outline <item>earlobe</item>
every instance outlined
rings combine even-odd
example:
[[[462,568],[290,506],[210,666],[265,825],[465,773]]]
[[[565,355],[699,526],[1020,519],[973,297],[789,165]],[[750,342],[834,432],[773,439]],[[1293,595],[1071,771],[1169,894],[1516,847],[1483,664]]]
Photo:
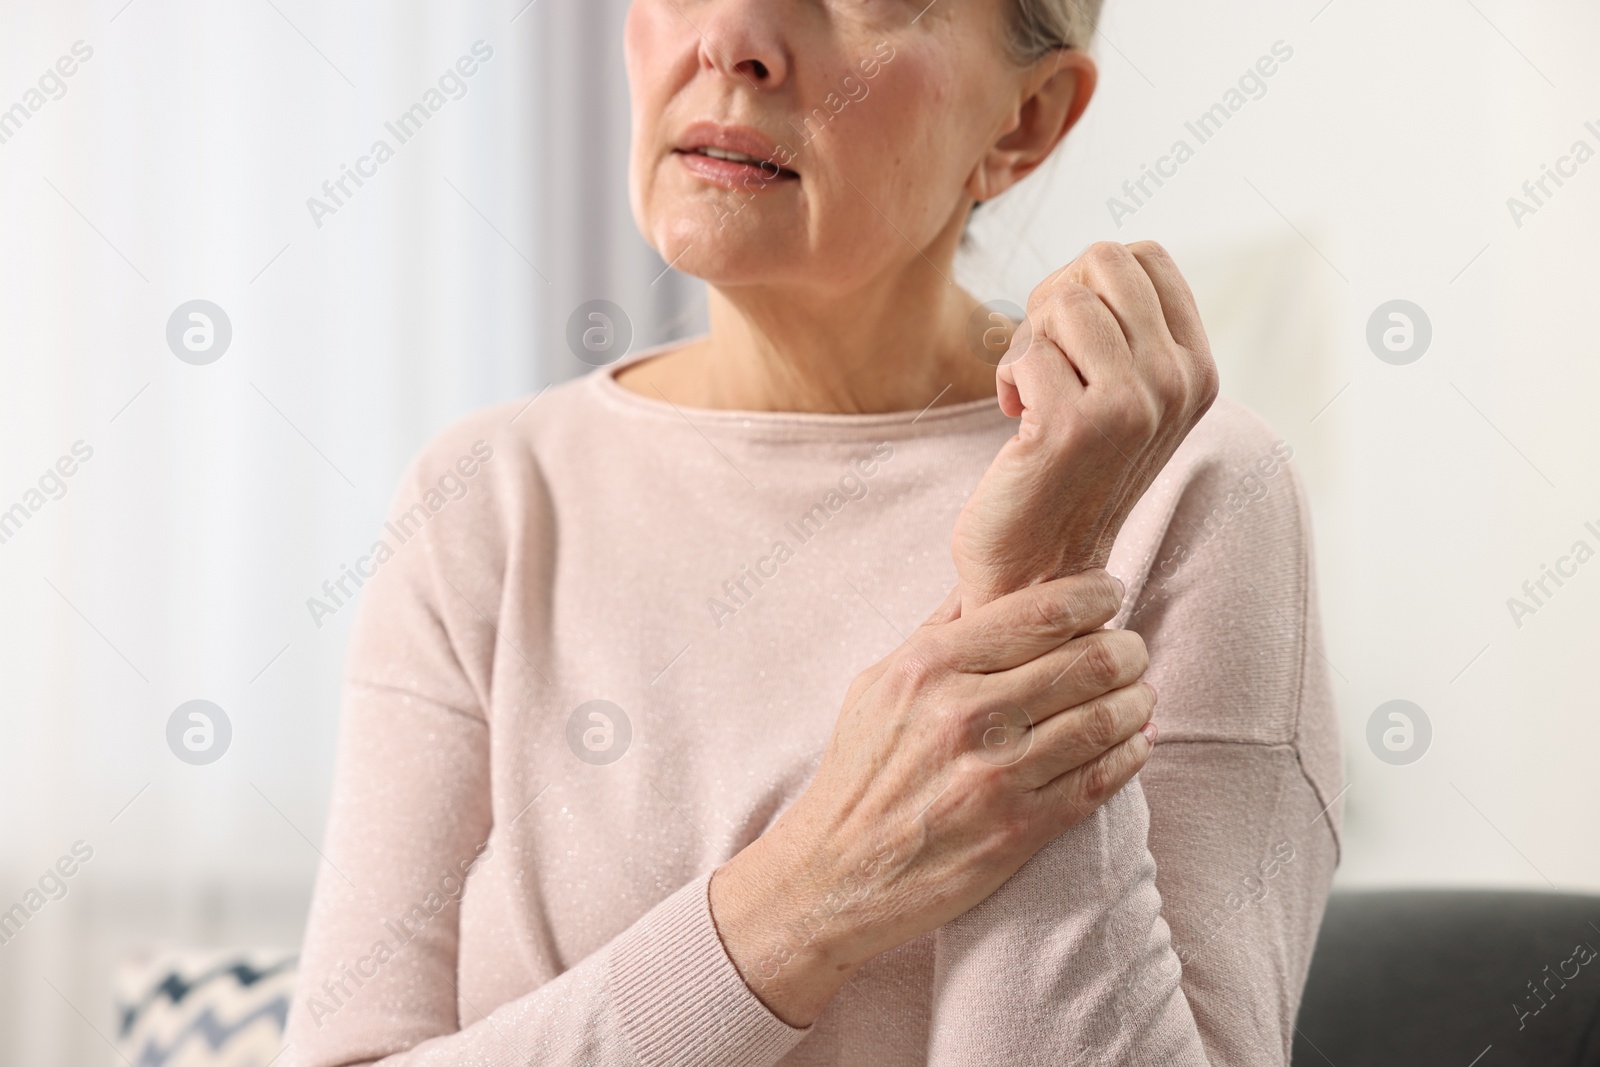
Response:
[[[979,161],[968,183],[968,193],[973,200],[980,203],[984,202],[991,198],[989,176],[989,161],[987,157]]]

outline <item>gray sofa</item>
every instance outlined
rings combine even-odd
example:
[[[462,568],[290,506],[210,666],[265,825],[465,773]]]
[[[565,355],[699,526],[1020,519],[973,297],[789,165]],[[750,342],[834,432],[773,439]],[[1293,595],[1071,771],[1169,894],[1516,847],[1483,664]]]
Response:
[[[1600,1066],[1600,897],[1551,893],[1437,890],[1335,893],[1330,900],[1299,1014],[1293,1060],[1296,1067],[1331,1064],[1335,1067],[1532,1067]]]

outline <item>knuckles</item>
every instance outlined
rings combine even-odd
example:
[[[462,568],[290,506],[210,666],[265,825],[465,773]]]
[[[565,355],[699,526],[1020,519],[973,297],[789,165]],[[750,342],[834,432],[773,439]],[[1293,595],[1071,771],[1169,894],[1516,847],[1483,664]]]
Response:
[[[1081,634],[1089,625],[1096,625],[1115,616],[1122,603],[1122,594],[1115,579],[1103,567],[1074,576],[1056,587],[1040,586],[1049,601],[1040,609],[1055,621],[1054,630],[1070,635]]]
[[[1124,783],[1122,768],[1114,753],[1108,753],[1084,767],[1080,780],[1080,794],[1085,803],[1093,808],[1102,804]]]
[[[1168,339],[1139,338],[1142,353],[1150,350],[1149,345],[1160,343],[1164,351],[1155,354],[1163,370],[1142,383],[1143,388],[1136,391],[1116,390],[1119,395],[1100,398],[1095,415],[1097,425],[1127,441],[1150,440],[1173,414],[1184,421],[1207,408],[1218,394],[1219,376],[1214,360],[1204,346],[1193,352]],[[1072,263],[1050,275],[1034,289],[1029,299],[1029,315],[1039,324],[1045,337],[1051,335],[1053,324],[1086,316],[1102,317],[1101,296],[1089,282],[1090,277],[1112,277],[1131,268],[1150,273],[1140,260],[1161,262],[1163,269],[1158,274],[1180,277],[1172,257],[1160,243],[1144,241],[1125,246],[1115,242],[1096,242]],[[1193,302],[1186,292],[1168,295],[1173,299]]]
[[[1037,828],[1029,812],[1021,804],[1012,804],[1001,809],[992,820],[989,830],[990,838],[1003,849],[1008,851],[1028,846],[1036,838]]]
[[[1146,686],[1136,685],[1118,690],[1095,702],[1088,707],[1081,727],[1085,740],[1097,750],[1107,750],[1125,741],[1149,720],[1154,704],[1153,692]]]
[[[1109,687],[1120,670],[1119,657],[1115,649],[1097,633],[1088,638],[1080,656],[1079,672],[1084,682],[1099,688]]]
[[[1079,281],[1064,274],[1058,273],[1035,288],[1030,295],[1028,308],[1031,319],[1042,320],[1048,331],[1051,320],[1057,317],[1072,317],[1093,309],[1101,300],[1093,289]]]
[[[1102,567],[1090,571],[1030,586],[1011,595],[1020,598],[1018,608],[1006,625],[1019,635],[1042,636],[1064,640],[1076,637],[1112,618],[1121,607],[1121,594],[1115,581]]]
[[[1086,683],[1104,692],[1124,685],[1141,675],[1148,665],[1148,655],[1143,639],[1135,632],[1124,630],[1103,630],[1084,636],[1078,667],[1079,676]]]
[[[1097,750],[1106,750],[1121,741],[1124,723],[1115,699],[1101,699],[1090,705],[1082,721],[1081,729],[1085,740]]]
[[[933,689],[946,670],[931,653],[921,651],[918,645],[907,645],[894,660],[885,673],[885,679],[891,691],[900,699],[908,699]]]
[[[1178,405],[1174,404],[1175,397],[1148,394],[1142,390],[1115,391],[1101,397],[1098,412],[1102,423],[1107,430],[1125,440],[1143,441],[1152,438],[1160,428],[1164,410]]]
[[[1170,265],[1176,270],[1176,262],[1165,247],[1158,242],[1149,240],[1141,240],[1126,246],[1128,253],[1137,257],[1144,257],[1160,261]]]
[[[1123,264],[1135,258],[1130,247],[1117,242],[1102,241],[1093,243],[1079,258],[1082,263],[1108,267]]]

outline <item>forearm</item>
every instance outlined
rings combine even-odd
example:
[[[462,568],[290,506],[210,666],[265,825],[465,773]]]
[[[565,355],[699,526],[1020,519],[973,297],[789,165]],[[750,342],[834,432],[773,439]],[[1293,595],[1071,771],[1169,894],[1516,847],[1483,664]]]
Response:
[[[1204,1065],[1208,1061],[1181,984],[1181,967],[1171,944],[1154,881],[1154,864],[1145,845],[1149,809],[1136,781],[1078,826],[1050,843],[990,898],[937,932],[931,1065],[954,1067],[971,1063],[1045,1064],[1079,1063]]]
[[[706,880],[703,876],[677,891],[600,950],[539,987],[458,1028],[439,1025],[431,1036],[417,1033],[417,1020],[394,1014],[394,990],[419,990],[453,1014],[458,990],[450,975],[430,968],[426,959],[398,954],[378,971],[375,984],[391,989],[361,989],[327,1016],[304,1007],[318,996],[314,988],[306,988],[290,1019],[288,1062],[300,1067],[358,1063],[396,1067],[451,1067],[461,1063],[568,1065],[575,1067],[657,1067],[706,1063],[767,1067],[777,1063],[804,1034],[774,1017],[756,1001],[722,951],[706,905]],[[307,976],[320,973],[339,939],[315,936],[308,941]]]

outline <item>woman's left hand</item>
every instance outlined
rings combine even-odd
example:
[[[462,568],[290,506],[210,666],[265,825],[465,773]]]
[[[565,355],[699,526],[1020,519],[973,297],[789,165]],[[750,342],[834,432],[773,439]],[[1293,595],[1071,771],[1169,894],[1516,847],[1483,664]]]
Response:
[[[1020,325],[997,372],[1000,404],[1009,416],[1022,418],[1018,432],[1000,451],[957,519],[952,545],[965,611],[1029,584],[1104,566],[1119,530],[1135,504],[1215,398],[1219,380],[1193,297],[1170,255],[1156,243],[1126,245],[1100,242],[1040,284],[1029,297],[1027,321]]]

